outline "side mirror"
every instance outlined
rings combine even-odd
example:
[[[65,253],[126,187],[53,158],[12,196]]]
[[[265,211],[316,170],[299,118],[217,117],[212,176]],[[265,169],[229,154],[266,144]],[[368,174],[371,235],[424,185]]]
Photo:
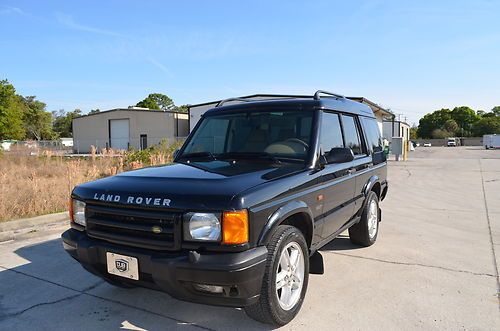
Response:
[[[345,163],[354,160],[354,156],[353,152],[351,148],[332,148],[326,157],[326,160],[328,164],[335,163]]]
[[[173,158],[175,159],[177,156],[179,152],[179,149],[176,149],[173,153]]]

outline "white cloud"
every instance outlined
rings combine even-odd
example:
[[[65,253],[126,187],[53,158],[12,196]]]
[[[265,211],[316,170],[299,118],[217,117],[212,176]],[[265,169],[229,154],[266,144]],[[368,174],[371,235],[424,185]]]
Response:
[[[111,36],[118,37],[122,37],[123,35],[113,31],[109,30],[102,29],[77,23],[73,18],[74,17],[64,13],[58,12],[55,14],[58,22],[64,26],[71,29],[98,34]]]
[[[0,5],[0,15],[9,15],[13,14],[22,15],[25,13],[20,9],[21,8],[15,7],[4,5]]]
[[[161,63],[152,57],[150,56],[148,56],[146,60],[153,65],[159,69],[164,73],[170,78],[173,78],[174,76],[170,70],[165,66]]]

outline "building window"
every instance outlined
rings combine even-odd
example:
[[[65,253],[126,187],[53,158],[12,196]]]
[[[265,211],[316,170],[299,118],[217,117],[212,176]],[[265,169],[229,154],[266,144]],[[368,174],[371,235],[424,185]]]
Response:
[[[147,135],[145,134],[141,134],[140,137],[140,149],[143,150],[147,148]]]

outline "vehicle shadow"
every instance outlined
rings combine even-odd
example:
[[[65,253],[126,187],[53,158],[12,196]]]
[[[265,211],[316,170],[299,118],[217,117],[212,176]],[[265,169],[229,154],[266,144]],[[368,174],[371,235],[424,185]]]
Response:
[[[78,329],[106,330],[113,329],[153,330],[162,329],[181,329],[252,330],[272,330],[270,326],[256,322],[246,316],[242,309],[210,306],[179,301],[162,292],[139,288],[131,289],[123,289],[112,286],[87,272],[65,252],[60,238],[21,248],[7,254],[11,255],[14,267],[6,269],[0,267],[0,329],[27,329],[32,328],[57,330]]]
[[[319,251],[337,251],[350,250],[354,250],[364,248],[364,247],[357,245],[351,243],[348,235],[341,235],[336,238],[330,242],[326,245],[322,247]]]

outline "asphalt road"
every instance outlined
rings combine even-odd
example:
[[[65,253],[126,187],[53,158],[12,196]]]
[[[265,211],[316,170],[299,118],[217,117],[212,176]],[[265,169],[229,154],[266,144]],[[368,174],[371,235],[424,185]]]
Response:
[[[350,245],[348,238],[338,238],[322,250],[326,266],[325,275],[311,275],[308,292],[301,313],[283,329],[304,330],[362,330],[461,329],[500,330],[498,263],[500,259],[500,151],[487,151],[469,147],[451,148],[434,147],[420,149],[411,153],[408,162],[390,162],[389,174],[390,188],[388,198],[382,203],[383,219],[377,243],[368,249]],[[242,310],[199,305],[178,301],[162,293],[144,289],[125,290],[112,287],[87,273],[63,251],[59,236],[65,226],[43,228],[8,242],[0,243],[0,330],[48,329],[53,330],[106,330],[121,329],[140,330],[181,329],[240,330],[269,328],[247,318]]]

